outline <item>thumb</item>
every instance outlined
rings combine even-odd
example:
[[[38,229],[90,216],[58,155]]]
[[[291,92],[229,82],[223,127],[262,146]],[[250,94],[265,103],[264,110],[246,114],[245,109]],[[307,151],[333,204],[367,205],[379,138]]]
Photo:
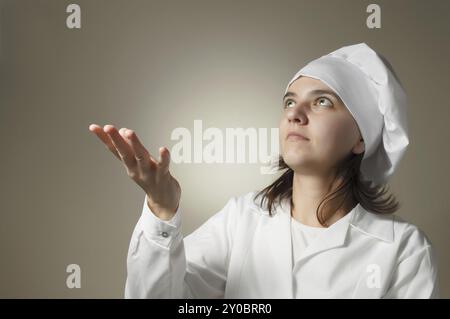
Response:
[[[170,158],[170,154],[169,150],[165,147],[160,147],[159,150],[159,165],[163,170],[163,172],[167,172],[169,170]]]

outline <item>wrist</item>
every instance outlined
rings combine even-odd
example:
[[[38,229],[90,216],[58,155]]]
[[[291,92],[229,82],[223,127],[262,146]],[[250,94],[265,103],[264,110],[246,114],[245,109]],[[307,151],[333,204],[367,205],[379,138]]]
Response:
[[[151,202],[148,198],[146,203],[151,212],[159,218],[166,221],[172,219],[176,212],[178,208],[174,211],[167,208]]]

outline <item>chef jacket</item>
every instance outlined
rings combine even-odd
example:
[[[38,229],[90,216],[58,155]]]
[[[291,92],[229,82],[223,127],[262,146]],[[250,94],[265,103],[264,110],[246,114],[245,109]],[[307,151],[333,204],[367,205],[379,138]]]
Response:
[[[132,233],[127,256],[127,277],[125,287],[125,298],[376,298],[439,298],[439,291],[437,273],[437,261],[432,244],[422,230],[394,214],[382,215],[369,212],[358,203],[350,212],[322,232],[318,237],[302,249],[297,259],[293,259],[292,231],[290,201],[286,199],[276,206],[273,215],[269,216],[268,210],[259,205],[259,199],[253,200],[256,190],[246,194],[230,198],[224,207],[210,217],[196,230],[184,237],[181,231],[182,217],[189,218],[189,211],[185,212],[181,202],[173,218],[167,221],[160,219],[148,208],[146,195],[141,215]]]

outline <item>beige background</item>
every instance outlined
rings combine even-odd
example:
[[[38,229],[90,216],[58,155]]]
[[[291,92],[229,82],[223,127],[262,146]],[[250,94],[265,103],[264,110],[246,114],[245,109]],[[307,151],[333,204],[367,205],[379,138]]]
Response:
[[[196,1],[43,1],[14,1],[0,1],[0,82],[0,136],[2,148],[0,180],[0,253],[0,297],[75,298],[122,298],[126,276],[126,256],[131,233],[144,204],[144,192],[127,177],[124,168],[88,130],[89,123],[108,124],[135,129],[153,155],[157,154],[157,147],[174,145],[169,135],[175,127],[193,128],[194,119],[202,119],[204,128],[277,127],[281,109],[281,98],[287,83],[299,68],[309,61],[344,45],[365,42],[387,57],[397,72],[409,95],[410,147],[389,186],[403,204],[399,214],[425,231],[438,251],[442,297],[450,297],[450,252],[448,248],[450,223],[448,122],[450,118],[449,98],[450,6],[449,1],[375,1],[382,6],[382,28],[374,31],[366,27],[366,7],[373,1]],[[182,185],[182,203],[184,211],[183,233],[189,233],[222,207],[229,198],[267,185],[277,176],[260,174],[260,164],[175,164],[171,169]],[[81,6],[82,30],[69,30],[65,24],[67,4],[74,2]],[[81,289],[66,288],[66,266],[72,263],[80,264],[82,272]]]

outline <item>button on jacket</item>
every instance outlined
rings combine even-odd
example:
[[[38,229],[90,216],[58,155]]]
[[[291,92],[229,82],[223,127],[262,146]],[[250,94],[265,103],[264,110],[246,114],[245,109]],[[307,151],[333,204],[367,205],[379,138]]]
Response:
[[[188,216],[190,212],[184,212],[181,204],[171,221],[161,220],[150,211],[145,197],[142,213],[133,231],[127,257],[127,276],[125,288],[125,298],[438,298],[437,262],[431,242],[419,228],[395,215],[380,215],[369,212],[358,204],[345,216],[325,230],[301,252],[294,265],[291,226],[290,201],[286,199],[277,205],[271,217],[266,209],[259,206],[260,197],[253,201],[256,191],[233,197],[216,213],[189,235],[183,238],[181,231],[182,216]]]

